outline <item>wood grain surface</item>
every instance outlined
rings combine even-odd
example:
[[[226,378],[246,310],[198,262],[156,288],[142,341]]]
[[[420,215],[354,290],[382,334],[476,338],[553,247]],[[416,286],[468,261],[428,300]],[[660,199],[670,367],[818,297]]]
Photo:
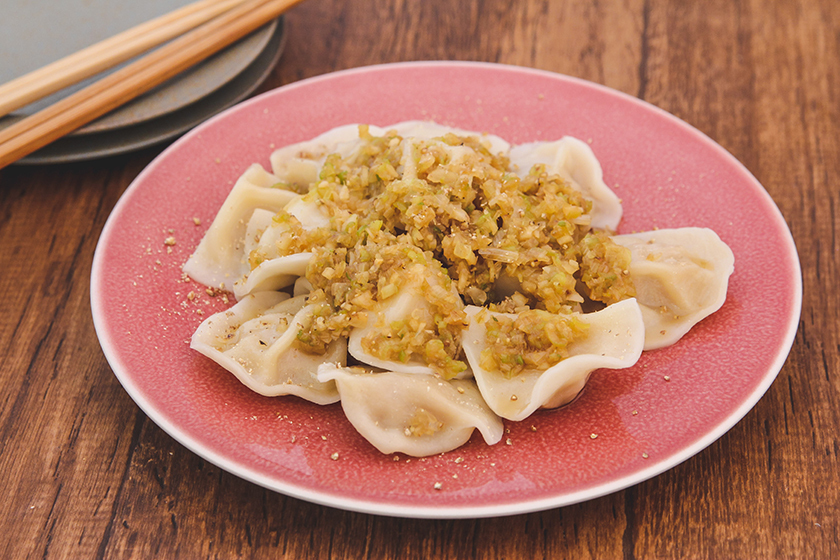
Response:
[[[309,0],[288,12],[286,50],[262,90],[336,70],[391,61],[442,59],[491,61],[544,69],[591,80],[646,100],[699,128],[741,160],[772,195],[793,232],[803,267],[804,301],[799,331],[789,358],[770,390],[740,423],[699,455],[655,478],[600,499],[543,512],[493,519],[446,521],[398,519],[340,511],[275,494],[213,467],[170,438],[141,412],[117,382],[95,338],[89,303],[89,277],[96,241],[108,215],[127,185],[163,147],[91,162],[48,166],[14,166],[0,171],[0,492],[0,558],[344,558],[348,559],[721,558],[840,558],[840,238],[840,4],[834,0],[483,0]]]

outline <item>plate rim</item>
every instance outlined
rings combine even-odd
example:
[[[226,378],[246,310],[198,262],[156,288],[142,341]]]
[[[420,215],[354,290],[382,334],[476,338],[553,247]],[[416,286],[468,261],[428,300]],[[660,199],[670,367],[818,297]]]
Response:
[[[775,380],[787,360],[796,335],[801,314],[803,291],[801,265],[793,236],[780,210],[768,192],[742,162],[702,131],[653,104],[606,86],[564,74],[514,65],[467,61],[408,61],[364,66],[318,75],[273,89],[224,110],[191,130],[160,153],[128,186],[112,210],[101,232],[95,251],[91,270],[90,291],[94,328],[105,356],[119,382],[139,408],[157,425],[187,449],[229,473],[270,490],[313,503],[361,513],[416,519],[462,519],[496,517],[528,513],[575,504],[608,495],[650,479],[688,460],[719,439],[753,409]],[[313,490],[266,476],[206,448],[164,417],[162,413],[144,397],[124,370],[124,366],[111,342],[110,333],[105,330],[102,303],[95,297],[101,286],[103,253],[109,236],[132,193],[170,152],[174,151],[230,112],[261,102],[264,97],[343,76],[362,73],[386,71],[408,67],[468,67],[515,71],[573,83],[598,90],[651,110],[689,132],[736,166],[753,184],[769,204],[776,229],[780,232],[791,264],[791,315],[775,357],[758,385],[738,407],[693,443],[645,468],[613,480],[582,490],[535,499],[486,505],[461,505],[419,506],[343,497],[329,492]]]
[[[285,16],[281,15],[267,25],[277,24],[266,45],[251,63],[234,76],[205,96],[169,113],[116,128],[63,137],[13,163],[20,166],[64,164],[81,162],[112,157],[134,152],[164,143],[184,134],[193,128],[201,125],[210,118],[242,102],[263,84],[276,66],[284,51],[287,37]],[[79,148],[78,143],[91,144],[86,147]],[[177,125],[165,124],[174,121]],[[121,141],[120,136],[129,138]]]
[[[127,32],[149,21],[165,17],[173,10],[187,8],[190,0],[153,0],[145,7],[133,6],[127,1],[111,8],[120,15],[115,18],[104,17],[104,23],[96,23],[97,19],[102,19],[102,0],[51,0],[58,7],[50,16],[37,11],[38,5],[12,8],[12,20],[36,16],[38,25],[32,26],[33,33],[22,43],[12,43],[10,39],[21,38],[12,33],[10,38],[0,40],[19,61],[10,65],[14,68],[5,78],[5,82],[21,78],[39,68],[97,44],[121,33]],[[216,55],[200,62],[149,91],[95,120],[85,124],[68,134],[74,136],[117,130],[176,111],[211,93],[235,77],[253,63],[269,42],[274,31],[274,20],[247,35],[253,44],[240,40],[219,52],[236,51],[231,62],[222,63],[226,72],[214,74],[218,79],[202,80],[199,86],[191,85],[191,74],[203,66],[214,66]],[[110,74],[156,48],[154,46],[113,66],[105,68],[93,75],[13,110],[8,116],[20,119],[36,114],[45,102],[53,103],[65,98],[80,88]],[[124,117],[113,123],[101,122],[116,113],[122,112],[158,90],[164,90],[187,88],[189,95],[169,96],[161,105],[152,107],[151,113],[132,117]],[[65,37],[54,34],[59,21],[64,28],[69,24],[78,26]],[[53,39],[34,43],[48,35]]]

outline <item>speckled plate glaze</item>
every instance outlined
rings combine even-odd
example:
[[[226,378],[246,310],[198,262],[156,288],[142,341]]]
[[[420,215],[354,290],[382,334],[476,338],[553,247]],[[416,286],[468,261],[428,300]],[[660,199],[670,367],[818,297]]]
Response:
[[[441,518],[497,516],[547,509],[602,496],[650,478],[693,456],[721,436],[750,410],[776,377],[793,342],[801,306],[801,279],[797,253],[784,220],[766,191],[736,159],[699,131],[649,104],[588,82],[536,70],[488,64],[444,62],[397,64],[354,69],[298,82],[249,100],[211,119],[166,149],[127,189],[104,228],[94,259],[91,289],[93,319],[105,355],[124,388],[151,419],[188,448],[231,473],[279,492],[337,508],[395,516]],[[199,241],[236,178],[254,161],[267,166],[271,149],[307,139],[338,125],[356,122],[384,125],[410,119],[423,119],[496,134],[515,143],[575,136],[589,142],[602,164],[606,181],[624,201],[622,232],[686,226],[712,227],[733,250],[736,262],[725,306],[671,348],[645,353],[634,368],[619,371],[597,370],[579,398],[561,410],[541,411],[522,423],[505,423],[509,432],[498,446],[486,446],[477,434],[459,450],[423,459],[382,455],[352,430],[339,405],[319,406],[292,397],[268,398],[251,393],[230,374],[187,347],[191,333],[206,315],[227,307],[220,297],[209,297],[200,286],[183,280],[180,268]]]

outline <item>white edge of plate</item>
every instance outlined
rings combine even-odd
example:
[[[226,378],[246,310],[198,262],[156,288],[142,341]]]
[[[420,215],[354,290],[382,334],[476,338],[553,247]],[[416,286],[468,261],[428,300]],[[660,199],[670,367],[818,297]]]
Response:
[[[420,519],[461,519],[505,516],[546,510],[590,500],[610,494],[652,478],[691,458],[720,438],[749,412],[771,386],[787,359],[798,329],[802,300],[801,267],[793,238],[781,212],[766,190],[745,166],[720,145],[696,128],[652,104],[605,86],[577,78],[546,71],[517,66],[478,62],[420,61],[367,66],[320,75],[283,86],[240,103],[216,115],[192,130],[168,147],[147,166],[128,187],[112,211],[103,229],[95,251],[91,273],[91,305],[94,327],[104,354],[116,377],[132,399],[158,426],[191,451],[224,470],[250,482],[292,497],[318,504],[361,513]],[[280,89],[288,90],[331,79],[336,76],[388,70],[395,67],[481,67],[501,69],[569,81],[597,89],[653,111],[690,132],[732,162],[757,189],[775,211],[776,226],[785,233],[786,248],[794,268],[791,282],[795,289],[790,318],[784,340],[761,382],[743,403],[712,430],[679,452],[663,458],[649,467],[624,477],[580,491],[524,501],[485,506],[450,506],[422,507],[346,498],[277,481],[207,449],[172,423],[146,399],[130,378],[105,328],[102,304],[96,296],[100,291],[103,247],[107,244],[112,229],[130,194],[169,152],[177,149],[230,112],[254,103]]]

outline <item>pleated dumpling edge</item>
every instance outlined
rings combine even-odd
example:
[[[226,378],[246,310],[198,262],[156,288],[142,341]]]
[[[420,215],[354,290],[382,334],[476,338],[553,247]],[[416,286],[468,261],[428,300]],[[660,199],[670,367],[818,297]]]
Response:
[[[396,372],[368,372],[355,368],[345,368],[332,364],[323,364],[318,371],[318,379],[324,382],[336,382],[341,399],[341,405],[348,420],[363,437],[381,452],[387,454],[399,452],[418,457],[434,455],[455,449],[466,443],[476,428],[487,444],[492,445],[501,441],[504,429],[502,421],[487,407],[473,380],[444,380],[433,376]]]
[[[323,356],[308,354],[295,348],[294,342],[300,323],[311,310],[306,304],[306,296],[291,298],[285,293],[267,291],[249,295],[230,308],[215,314],[204,320],[192,336],[190,347],[208,357],[230,372],[252,391],[265,396],[294,395],[317,404],[331,404],[339,399],[334,383],[319,381],[316,376],[318,366],[325,362],[346,363],[346,341],[340,338],[331,344]]]
[[[597,313],[575,314],[577,319],[588,325],[586,336],[572,342],[568,347],[569,356],[544,370],[527,369],[513,376],[509,377],[498,371],[488,371],[482,367],[481,353],[488,345],[486,341],[486,320],[492,320],[493,315],[512,318],[516,315],[490,312],[476,306],[466,306],[470,324],[463,337],[464,350],[482,395],[490,408],[501,417],[516,421],[524,420],[539,408],[554,408],[572,401],[583,388],[592,371],[600,368],[621,369],[633,366],[640,357],[644,342],[644,324],[639,306],[635,299],[628,299],[609,306]],[[481,313],[486,313],[485,321],[475,318]]]

